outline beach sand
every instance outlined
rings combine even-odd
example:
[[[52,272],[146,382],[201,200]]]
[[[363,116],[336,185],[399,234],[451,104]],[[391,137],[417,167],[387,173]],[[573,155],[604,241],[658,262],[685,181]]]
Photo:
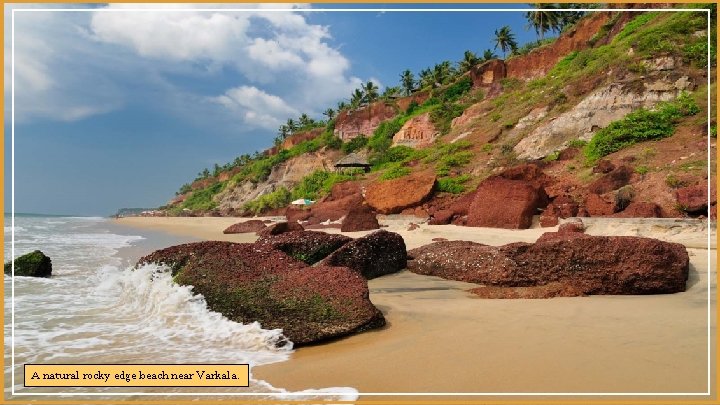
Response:
[[[716,336],[716,271],[715,229],[711,230],[711,250],[707,249],[707,223],[693,220],[661,220],[594,219],[587,221],[589,234],[646,236],[686,244],[691,262],[687,291],[679,294],[646,296],[600,296],[526,300],[493,300],[476,298],[465,291],[476,285],[417,275],[406,271],[369,281],[370,298],[387,318],[387,327],[315,346],[300,348],[292,354],[290,361],[257,367],[252,370],[255,377],[292,391],[311,388],[352,387],[361,392],[363,400],[405,400],[423,398],[427,401],[471,398],[463,396],[394,397],[382,393],[701,393],[707,392],[709,378],[715,393],[715,341],[711,342],[712,364],[708,365],[708,334]],[[409,249],[426,244],[439,237],[455,240],[468,240],[494,245],[520,241],[533,242],[544,232],[554,228],[518,230],[422,225],[414,231],[407,231],[408,224],[420,220],[408,217],[389,217],[381,220],[388,230],[401,233]],[[124,218],[116,222],[123,225],[164,231],[179,235],[215,240],[253,242],[255,234],[222,235],[223,228],[242,220],[237,218]],[[473,398],[486,400],[508,397],[490,395]],[[355,238],[369,232],[348,233]],[[708,278],[708,263],[713,271]],[[702,395],[691,399],[708,399]]]

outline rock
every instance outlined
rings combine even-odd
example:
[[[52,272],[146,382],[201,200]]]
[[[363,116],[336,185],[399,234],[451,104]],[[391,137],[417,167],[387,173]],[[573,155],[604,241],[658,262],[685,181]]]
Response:
[[[417,229],[419,229],[419,225],[414,223],[410,223],[407,229],[407,231],[413,231]]]
[[[564,223],[558,227],[558,233],[585,233],[585,228],[583,222],[579,220],[575,220]]]
[[[435,242],[447,241],[448,239],[440,237],[436,237],[438,238],[433,238],[432,241]]]
[[[52,272],[52,266],[51,259],[39,250],[35,250],[35,251],[22,255],[4,264],[4,274],[13,275],[13,261],[14,263],[14,276],[39,277],[50,277]]]
[[[427,223],[430,225],[445,225],[450,223],[455,213],[448,209],[442,209],[434,212],[432,219]]]
[[[578,212],[578,204],[570,196],[562,195],[554,199],[547,207],[540,217],[540,223],[542,227],[555,226],[559,223],[559,218],[567,218],[576,216]]]
[[[352,240],[331,254],[319,264],[323,266],[338,266],[351,268],[367,279],[371,279],[400,271],[406,267],[407,257],[406,247],[403,238],[398,234],[383,230],[379,230],[364,237]]]
[[[552,227],[558,225],[559,221],[559,212],[551,202],[543,212],[540,217],[540,227]]]
[[[601,216],[612,215],[614,212],[614,203],[605,200],[597,194],[589,194],[586,199],[584,207],[587,213],[591,216]],[[580,213],[577,214],[580,216]]]
[[[340,111],[335,119],[334,135],[345,141],[347,141],[361,135],[370,136],[374,131],[382,122],[393,118],[397,113],[397,109],[390,102],[382,101],[376,101],[365,107],[354,109],[347,109]]]
[[[649,202],[632,202],[626,209],[622,211],[613,215],[613,217],[624,218],[660,218],[662,217],[660,208],[657,204]]]
[[[301,225],[295,222],[279,222],[272,225],[267,226],[266,228],[262,229],[255,234],[262,237],[266,236],[275,235],[281,234],[287,232],[299,231],[303,231],[304,229]]]
[[[352,208],[345,217],[342,222],[341,229],[342,232],[352,232],[379,229],[380,227],[376,215],[368,205],[363,204],[357,207]]]
[[[468,213],[467,226],[504,228],[513,229],[528,229],[532,223],[532,218],[543,201],[545,194],[526,181],[520,180],[510,180],[500,177],[494,177],[485,180],[479,185]]]
[[[291,206],[286,209],[284,214],[286,218],[287,222],[293,222],[297,223],[299,221],[304,221],[308,219],[311,215],[311,211],[308,209],[298,208]]]
[[[588,190],[592,193],[599,194],[603,194],[620,188],[628,184],[633,173],[633,169],[626,165],[622,165],[601,177],[593,182],[588,186]]]
[[[395,214],[401,212],[404,208],[414,207],[421,204],[431,196],[435,187],[436,177],[433,172],[420,172],[396,179],[371,184],[367,189],[365,197],[370,206],[382,214]]]
[[[707,184],[699,184],[694,186],[684,187],[676,190],[676,198],[678,206],[684,211],[690,213],[702,213],[707,215],[708,201],[708,193]],[[715,192],[712,193],[712,203],[715,203]]]
[[[346,268],[310,267],[267,245],[241,244],[226,242],[198,242],[159,250],[141,259],[138,264],[151,263],[164,263],[171,266],[175,281],[181,285],[192,285],[194,293],[203,295],[210,310],[220,313],[232,321],[246,323],[258,321],[264,329],[282,329],[284,335],[296,345],[304,345],[383,326],[385,322],[382,313],[370,302],[366,280],[354,271]],[[279,346],[286,344],[284,339],[274,342]]]
[[[463,241],[439,242],[408,251],[408,255],[413,258],[408,263],[408,270],[420,274],[438,276],[449,279],[500,287],[524,287],[543,286],[553,283],[561,283],[568,286],[569,291],[585,294],[647,294],[670,293],[684,291],[689,269],[689,256],[683,245],[646,238],[619,236],[592,236],[576,233],[566,233],[556,237],[540,240],[534,244],[514,243],[497,247]]]
[[[393,146],[401,145],[415,148],[425,146],[429,146],[440,132],[435,127],[430,118],[430,113],[424,113],[407,121],[393,137]]]
[[[232,225],[226,228],[222,233],[226,234],[249,233],[256,232],[266,228],[265,223],[261,220],[250,220],[248,221],[240,222]]]
[[[608,160],[602,159],[597,162],[597,163],[592,169],[592,173],[601,173],[605,174],[610,172],[614,170],[615,169],[615,165],[611,162]]]
[[[361,206],[365,201],[363,197],[361,188],[359,183],[355,182],[343,182],[333,186],[329,195],[322,200],[314,204],[310,208],[310,216],[306,218],[308,223],[314,225],[329,221],[337,221],[347,215],[351,209]]]
[[[316,231],[293,231],[276,235],[264,236],[258,239],[256,243],[260,245],[268,245],[287,254],[296,259],[311,265],[321,260],[345,244],[351,241],[352,238],[342,235],[328,233]]]
[[[505,170],[498,176],[511,180],[522,180],[531,184],[536,188],[543,188],[552,182],[552,178],[544,173],[542,169],[539,165],[532,163],[524,163]]]

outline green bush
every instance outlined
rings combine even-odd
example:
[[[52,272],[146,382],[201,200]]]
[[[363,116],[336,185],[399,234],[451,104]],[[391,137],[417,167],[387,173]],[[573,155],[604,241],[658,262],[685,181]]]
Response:
[[[272,192],[259,197],[254,200],[248,202],[243,205],[243,211],[250,212],[256,215],[260,214],[268,210],[281,208],[289,204],[291,200],[291,194],[285,187],[281,187]]]
[[[334,184],[354,178],[349,174],[338,172],[330,172],[322,170],[316,170],[316,171],[304,177],[296,187],[292,191],[292,199],[307,198],[307,199],[316,200],[329,193]]]
[[[409,147],[400,145],[401,146],[395,146],[388,149],[383,153],[374,155],[370,160],[373,170],[381,170],[386,167],[386,165],[394,163],[406,163],[416,159],[421,153],[414,149]]]
[[[659,15],[659,12],[650,12],[648,13],[644,13],[637,16],[632,20],[626,24],[620,32],[614,37],[613,41],[616,42],[621,40],[629,36],[637,31],[641,27],[648,23],[652,20]]]
[[[453,119],[461,115],[465,109],[465,106],[451,103],[449,102],[444,102],[430,113],[430,119],[441,134],[445,134],[449,132],[451,123]]]
[[[368,142],[368,138],[362,135],[361,135],[354,138],[349,141],[342,144],[341,149],[342,153],[348,154],[356,151],[365,147]]]
[[[437,185],[438,191],[451,193],[454,194],[459,194],[465,191],[465,187],[464,184],[470,179],[469,175],[465,174],[460,176],[454,177],[443,177],[439,179]]]
[[[638,166],[635,168],[635,172],[641,175],[644,175],[648,173],[649,171],[649,167],[644,165],[640,165],[642,166]]]
[[[443,101],[448,102],[453,102],[457,100],[472,89],[472,83],[471,77],[465,76],[451,85],[446,88],[442,93],[442,97]]]
[[[217,203],[213,201],[214,195],[222,191],[226,183],[227,182],[217,182],[206,188],[194,191],[191,195],[186,198],[182,205],[182,208],[186,208],[192,210],[205,211],[210,210],[216,207]]]
[[[639,142],[664,138],[673,134],[677,120],[684,116],[693,115],[700,111],[698,106],[687,93],[683,93],[676,100],[659,104],[655,111],[642,109],[632,112],[622,119],[614,122],[605,128],[599,130],[585,147],[584,153],[589,162],[593,162],[607,155]]]
[[[468,163],[469,163],[473,156],[473,153],[469,151],[460,151],[455,153],[443,156],[439,161],[436,167],[436,173],[441,176],[447,176],[452,168],[455,168],[463,166]]]
[[[380,180],[389,180],[405,176],[410,174],[410,169],[404,166],[400,163],[394,163],[387,166],[387,168],[384,173],[380,176]]]
[[[379,153],[385,152],[392,144],[392,138],[402,127],[407,120],[407,117],[403,116],[399,116],[394,119],[382,122],[373,133],[367,144],[368,147],[372,150]]]

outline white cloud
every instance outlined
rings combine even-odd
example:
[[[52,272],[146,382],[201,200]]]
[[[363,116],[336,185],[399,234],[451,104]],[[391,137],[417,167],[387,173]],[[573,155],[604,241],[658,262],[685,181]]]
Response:
[[[298,111],[292,107],[286,104],[284,100],[277,96],[269,94],[253,86],[240,86],[226,91],[223,95],[210,98],[210,101],[220,104],[232,111],[240,114],[246,124],[253,126],[257,126],[269,129],[276,129],[287,117],[297,115]]]
[[[136,4],[111,4],[91,13],[46,12],[16,13],[16,105],[19,119],[38,117],[59,120],[78,120],[117,109],[129,103],[145,103],[173,112],[187,121],[212,120],[243,125],[242,129],[263,128],[274,129],[287,119],[305,113],[319,118],[321,111],[346,97],[363,82],[350,74],[351,63],[333,44],[329,27],[310,23],[301,10],[306,4]],[[219,91],[212,81],[219,79],[226,83],[234,74],[237,79]],[[9,62],[9,12],[6,10],[6,57]],[[229,11],[225,8],[248,8],[248,11]],[[6,81],[10,81],[10,67],[5,70]]]
[[[272,4],[250,5],[235,6],[254,9],[249,11],[159,11],[95,12],[90,26],[96,40],[129,48],[144,57],[159,60],[170,60],[204,64],[208,66],[229,66],[243,75],[244,81],[266,90],[270,87],[284,89],[274,94],[295,110],[317,115],[326,107],[345,97],[360,83],[360,79],[348,75],[350,63],[340,52],[328,44],[332,37],[327,27],[308,23],[306,17],[299,12],[271,10],[307,7],[301,4]],[[137,8],[137,4],[113,5],[110,9]],[[207,9],[215,8],[215,5],[188,5],[192,9],[200,7]],[[156,8],[154,4],[141,7]]]

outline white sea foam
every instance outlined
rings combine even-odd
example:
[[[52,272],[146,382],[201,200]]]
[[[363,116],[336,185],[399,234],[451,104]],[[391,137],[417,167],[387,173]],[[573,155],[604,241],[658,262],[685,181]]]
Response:
[[[15,389],[20,392],[27,389],[22,386],[22,364],[29,363],[228,363],[258,365],[287,360],[292,349],[292,342],[278,348],[278,342],[286,342],[280,330],[264,330],[259,323],[242,324],[230,321],[220,314],[209,310],[203,297],[193,293],[192,288],[175,284],[167,268],[147,264],[137,269],[121,267],[121,260],[115,255],[119,249],[137,243],[144,238],[136,235],[121,235],[109,232],[103,218],[65,218],[17,217],[15,256],[37,249],[49,255],[54,263],[52,278],[5,277],[5,307],[11,309],[11,285],[15,284],[15,334],[13,343],[8,324],[5,329],[6,348],[15,343]],[[300,397],[253,378],[245,392],[274,393],[292,399],[353,400],[358,396],[353,388],[332,388],[302,391]],[[10,254],[10,240],[5,238],[6,261]],[[65,392],[87,392],[87,389],[69,388]],[[197,392],[178,388],[172,392]],[[6,372],[6,387],[12,386]],[[108,392],[114,389],[107,388],[95,392]],[[328,392],[342,395],[327,396]]]

